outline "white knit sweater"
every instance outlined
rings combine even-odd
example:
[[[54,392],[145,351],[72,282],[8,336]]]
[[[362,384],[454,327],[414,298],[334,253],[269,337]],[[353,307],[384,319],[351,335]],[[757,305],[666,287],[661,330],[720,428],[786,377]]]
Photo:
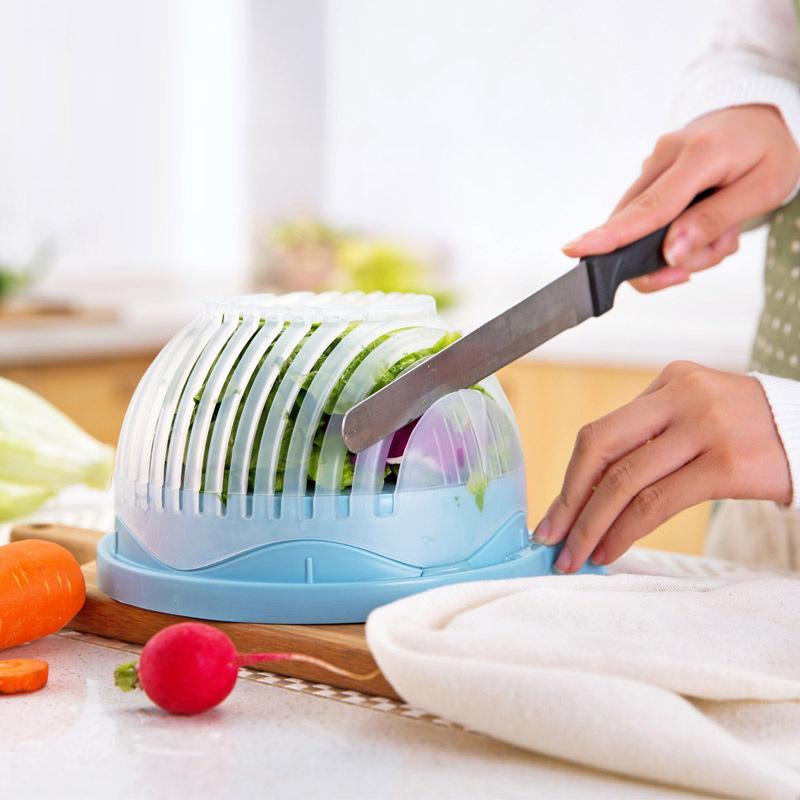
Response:
[[[800,147],[800,38],[792,0],[739,0],[724,3],[723,13],[707,51],[691,65],[677,111],[678,122],[682,125],[699,116],[727,107],[750,104],[766,104],[776,106]],[[793,486],[792,508],[800,511],[800,382],[755,373],[765,391],[789,462]]]

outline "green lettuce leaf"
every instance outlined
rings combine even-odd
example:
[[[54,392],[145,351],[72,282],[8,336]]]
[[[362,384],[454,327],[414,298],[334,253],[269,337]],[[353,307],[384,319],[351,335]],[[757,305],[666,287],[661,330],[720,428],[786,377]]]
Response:
[[[357,368],[371,352],[392,336],[408,328],[400,328],[375,338],[359,351],[344,368],[341,375],[325,400],[322,417],[315,431],[308,433],[313,437],[308,467],[308,479],[311,489],[315,483],[325,432],[342,391]],[[303,375],[295,401],[286,415],[284,431],[282,435],[275,481],[275,493],[282,492],[288,450],[297,417],[305,397],[324,362],[341,342],[359,323],[353,323],[331,342],[309,371]],[[414,365],[438,352],[459,338],[460,334],[448,331],[430,347],[413,352],[391,364],[377,377],[371,393],[378,391]],[[260,442],[268,414],[282,380],[302,347],[319,326],[315,323],[282,365],[268,396],[256,429],[255,442]],[[235,416],[226,459],[221,500],[227,501],[232,448],[242,411],[256,376],[270,352],[280,338],[279,336],[263,356],[243,394]],[[353,484],[355,457],[351,453],[344,463],[340,491],[348,490]],[[254,492],[258,448],[254,447],[249,468],[248,492]],[[214,407],[208,441],[210,442],[221,401],[230,379],[230,374]],[[384,478],[390,482],[397,479],[398,465],[386,465]],[[206,388],[205,382],[193,399],[196,411]]]
[[[93,439],[61,412],[33,392],[6,379],[0,378],[0,521],[30,513],[47,498],[61,489],[74,484],[85,484],[98,489],[108,485],[113,465],[113,449]]]

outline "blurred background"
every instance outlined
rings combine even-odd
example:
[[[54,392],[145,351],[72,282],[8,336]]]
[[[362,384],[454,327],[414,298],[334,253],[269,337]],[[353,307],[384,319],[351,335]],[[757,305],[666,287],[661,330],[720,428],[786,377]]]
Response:
[[[204,297],[258,290],[329,287],[429,291],[437,296],[446,316],[465,331],[557,276],[569,266],[560,245],[605,218],[661,132],[677,124],[673,112],[686,66],[707,44],[722,0],[594,3],[589,0],[157,0],[0,0],[0,373],[36,389],[104,441],[114,442],[132,390],[152,355],[198,308]],[[532,515],[538,517],[557,490],[578,426],[631,398],[670,360],[684,357],[727,369],[744,369],[760,301],[762,232],[753,232],[736,256],[684,286],[648,297],[624,288],[613,313],[558,338],[501,376],[518,415],[526,447]],[[696,553],[701,548],[707,508],[685,512],[647,540],[653,545]]]

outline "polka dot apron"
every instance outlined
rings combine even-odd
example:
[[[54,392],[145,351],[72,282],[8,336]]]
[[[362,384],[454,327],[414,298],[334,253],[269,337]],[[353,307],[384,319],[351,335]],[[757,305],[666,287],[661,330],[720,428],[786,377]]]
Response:
[[[800,195],[788,205],[775,214],[769,232],[766,256],[764,288],[764,304],[752,353],[751,368],[756,371],[800,381]]]
[[[764,303],[751,356],[751,370],[800,381],[800,195],[773,216],[768,236],[764,278]],[[800,514],[782,509],[773,503],[765,501],[728,501],[717,504],[713,513],[706,541],[706,554],[758,566],[800,570]],[[796,5],[800,11],[800,0],[796,0]]]

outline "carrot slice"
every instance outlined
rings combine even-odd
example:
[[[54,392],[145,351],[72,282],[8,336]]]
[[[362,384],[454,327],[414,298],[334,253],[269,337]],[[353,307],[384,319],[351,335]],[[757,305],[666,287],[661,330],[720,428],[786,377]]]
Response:
[[[0,661],[0,694],[13,694],[37,691],[46,685],[48,678],[48,664],[44,661],[33,659],[10,659]]]

